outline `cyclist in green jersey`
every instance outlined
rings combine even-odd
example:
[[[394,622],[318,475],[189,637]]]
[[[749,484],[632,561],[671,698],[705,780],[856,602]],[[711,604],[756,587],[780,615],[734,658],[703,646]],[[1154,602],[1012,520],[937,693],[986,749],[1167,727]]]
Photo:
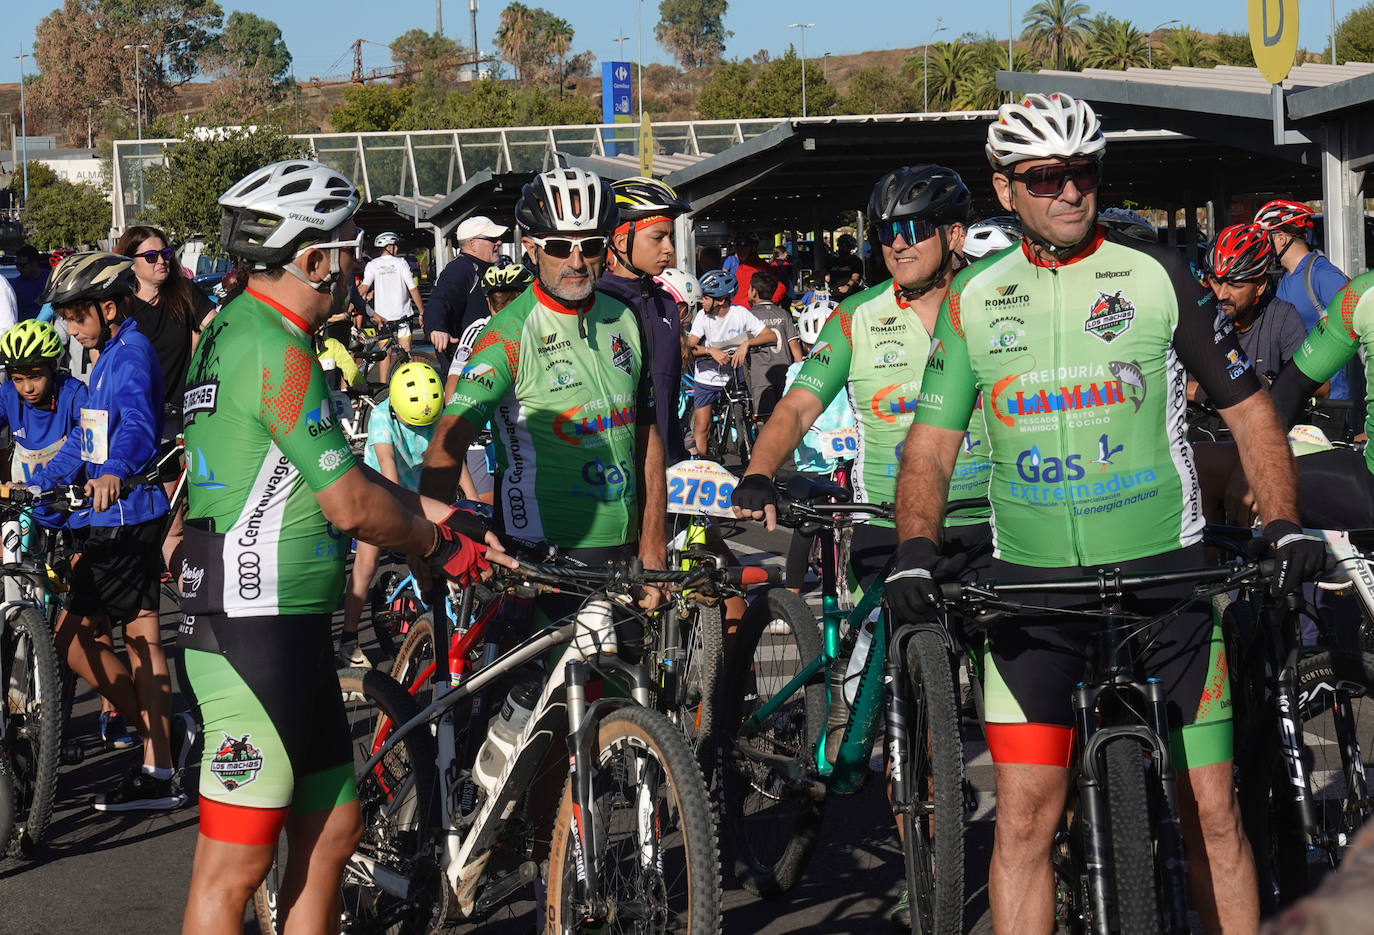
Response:
[[[846,393],[859,431],[858,457],[851,475],[857,500],[893,503],[901,449],[920,394],[925,361],[930,354],[936,317],[951,280],[963,263],[961,253],[972,197],[958,174],[941,166],[923,165],[895,169],[876,182],[868,204],[868,220],[884,261],[893,278],[846,298],[825,324],[799,373],[760,433],[750,462],[732,497],[737,517],[764,520],[773,529],[777,498],[771,479],[827,405],[842,392]],[[898,543],[891,523],[879,521],[854,526],[850,556],[856,581],[863,587],[877,575]],[[989,469],[980,419],[972,419],[950,487],[953,499],[985,496]],[[966,529],[971,538],[959,544],[968,546],[986,537],[986,513],[951,519],[951,525]]]
[[[312,351],[311,335],[336,309],[361,236],[351,218],[360,198],[351,183],[329,167],[298,158],[254,171],[222,196],[222,244],[252,265],[248,286],[204,331],[191,363],[185,396],[188,497],[180,638],[187,674],[202,711],[206,740],[200,785],[200,830],[183,930],[187,933],[239,933],[245,904],[272,864],[280,831],[287,831],[288,855],[278,911],[283,933],[338,931],[341,872],[361,833],[349,736],[335,672],[330,622],[340,596],[350,537],[424,558],[432,570],[463,582],[484,570],[483,547],[460,533],[484,537],[481,525],[435,501],[423,502],[355,463],[335,418],[324,375]]]
[[[594,289],[619,214],[611,186],[591,172],[562,168],[537,175],[524,187],[515,212],[526,252],[535,260],[536,283],[491,319],[474,345],[472,355],[439,422],[421,473],[421,493],[447,497],[457,487],[460,467],[471,440],[489,421],[497,448],[496,516],[504,531],[521,538],[546,541],[594,563],[638,554],[648,567],[664,567],[666,498],[663,443],[656,430],[652,391],[638,318],[628,305]]]
[[[993,466],[989,487],[995,539],[994,576],[1003,580],[1052,580],[1109,565],[1126,572],[1200,566],[1203,522],[1195,470],[1185,436],[1185,370],[1202,385],[1227,420],[1253,478],[1279,563],[1275,590],[1289,591],[1322,568],[1323,546],[1297,527],[1291,459],[1274,410],[1231,330],[1216,331],[1214,302],[1176,250],[1111,233],[1096,223],[1096,194],[1105,139],[1091,107],[1066,95],[1032,95],[1001,108],[986,146],[998,199],[1023,222],[1023,242],[983,259],[956,276],[940,314],[898,480],[897,515],[902,542],[886,590],[890,607],[902,616],[920,617],[936,599],[936,544],[950,474],[979,392]],[[1051,846],[1067,791],[1072,743],[1071,690],[1084,677],[1092,635],[1068,619],[1045,624],[1029,619],[990,630],[986,663],[985,730],[995,767],[999,810],[988,886],[994,926],[998,932],[1050,932],[1055,924]],[[1222,644],[1205,601],[1166,624],[1144,666],[1166,686],[1194,905],[1208,931],[1254,931],[1259,921],[1255,872],[1232,786],[1229,695]],[[1188,596],[1154,592],[1127,596],[1128,609],[1150,613]],[[1008,313],[1023,321],[1012,341],[998,340]]]

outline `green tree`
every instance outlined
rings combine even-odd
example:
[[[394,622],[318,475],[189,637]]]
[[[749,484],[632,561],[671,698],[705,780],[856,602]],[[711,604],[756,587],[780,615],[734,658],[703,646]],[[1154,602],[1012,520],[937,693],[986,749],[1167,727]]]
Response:
[[[1374,62],[1374,2],[1370,2],[1352,11],[1342,19],[1337,28],[1336,40],[1337,62]]]
[[[1146,34],[1128,20],[1121,20],[1107,14],[1101,14],[1091,21],[1088,36],[1083,45],[1082,62],[1085,67],[1121,70],[1134,66],[1146,66],[1149,54],[1146,45]]]
[[[802,115],[802,63],[794,48],[789,47],[785,55],[775,59],[760,68],[751,86],[748,106],[752,117],[793,117]],[[809,59],[805,66],[806,86],[806,110],[809,117],[831,113],[837,101],[837,93],[825,78],[820,64]]]
[[[211,253],[219,252],[220,212],[216,199],[232,184],[254,169],[283,159],[307,157],[311,153],[305,144],[289,137],[276,127],[267,126],[255,129],[222,129],[209,134],[186,131],[176,146],[164,148],[165,164],[149,169],[146,174],[152,208],[145,220],[163,228],[175,240],[183,241],[195,235],[204,236]]]
[[[295,83],[287,77],[292,59],[277,23],[250,13],[235,11],[227,18],[224,30],[206,53],[205,60],[208,69],[220,73],[220,98],[211,104],[236,122],[245,122],[245,116],[259,112],[269,104],[292,92]]]
[[[739,119],[750,115],[745,113],[748,107],[748,95],[756,66],[747,62],[731,61],[717,64],[696,98],[696,111],[701,119]]]
[[[1089,6],[1081,0],[1040,0],[1023,17],[1023,39],[1029,41],[1033,53],[1047,61],[1053,60],[1055,69],[1063,70],[1069,63],[1069,59],[1082,45],[1087,35]]]
[[[683,69],[688,70],[720,61],[727,41],[734,33],[724,28],[723,21],[728,5],[727,0],[662,0],[659,6],[660,20],[655,29],[655,39],[678,59]]]
[[[847,92],[841,100],[838,109],[849,114],[901,113],[911,112],[918,107],[917,94],[910,81],[895,69],[881,65],[874,65],[860,70],[850,78]]]
[[[420,28],[412,28],[391,42],[389,46],[393,61],[400,65],[410,68],[421,68],[446,59],[455,59],[468,53],[466,46],[452,38],[438,34],[428,32]]]
[[[1241,33],[1220,32],[1213,37],[1212,44],[1213,52],[1219,64],[1250,67],[1256,66],[1248,35]]]
[[[330,123],[335,132],[360,132],[387,131],[396,129],[400,120],[410,105],[413,92],[411,87],[394,87],[386,85],[360,85],[343,89],[343,103],[331,109],[329,117]]]
[[[111,217],[111,206],[109,200],[97,190],[87,185],[58,180],[36,192],[32,191],[25,217],[26,239],[40,250],[95,244],[108,234]]]
[[[1162,42],[1160,57],[1166,65],[1185,67],[1212,67],[1219,63],[1213,42],[1191,25],[1185,25],[1169,32]]]
[[[569,58],[575,32],[569,22],[542,8],[532,8],[513,1],[502,11],[495,41],[502,59],[513,66],[518,82],[523,86],[561,82],[570,74],[586,73],[594,59],[588,51]]]
[[[933,110],[948,110],[954,107],[958,83],[960,79],[978,69],[982,63],[976,47],[958,40],[951,42],[939,42],[932,45],[929,57],[929,74],[928,79],[929,107]],[[923,94],[927,92],[922,88],[917,88]]]

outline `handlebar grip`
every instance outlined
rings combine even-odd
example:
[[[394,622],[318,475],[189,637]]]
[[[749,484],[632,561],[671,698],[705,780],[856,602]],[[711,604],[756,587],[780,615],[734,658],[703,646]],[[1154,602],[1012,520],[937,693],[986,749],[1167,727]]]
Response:
[[[774,566],[741,566],[728,568],[727,581],[732,587],[744,589],[765,584],[771,586],[781,583],[781,572]]]
[[[959,600],[962,595],[962,584],[956,580],[940,583],[939,587],[942,599],[948,602],[954,602]]]

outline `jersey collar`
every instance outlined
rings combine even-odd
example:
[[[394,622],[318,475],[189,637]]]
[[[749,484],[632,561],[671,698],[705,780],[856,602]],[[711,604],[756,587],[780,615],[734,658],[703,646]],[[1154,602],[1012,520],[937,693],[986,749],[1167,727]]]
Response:
[[[892,281],[892,288],[893,296],[899,308],[905,310],[910,308],[910,304],[908,300],[903,297],[901,288],[894,278]]]
[[[248,287],[245,291],[254,298],[278,311],[287,321],[298,328],[306,335],[312,334],[313,330],[303,318],[280,304]]]
[[[595,289],[587,299],[579,305],[573,306],[550,294],[543,289],[540,283],[536,281],[533,286],[537,300],[543,305],[560,314],[574,315],[589,310],[595,302]]]
[[[1028,240],[1023,238],[1021,242],[1021,248],[1024,256],[1029,260],[1032,265],[1043,268],[1054,269],[1073,264],[1093,255],[1105,240],[1105,228],[1100,225],[1095,225],[1093,233],[1084,246],[1076,253],[1067,259],[1057,260],[1051,258],[1041,259],[1035,255]]]

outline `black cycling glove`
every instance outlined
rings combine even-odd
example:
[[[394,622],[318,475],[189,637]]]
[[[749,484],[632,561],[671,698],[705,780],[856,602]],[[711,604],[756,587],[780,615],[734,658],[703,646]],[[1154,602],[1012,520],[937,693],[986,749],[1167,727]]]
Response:
[[[762,512],[768,504],[776,507],[779,501],[778,491],[771,478],[758,473],[745,475],[734,488],[731,497],[732,505],[741,509]]]
[[[1272,543],[1276,566],[1271,582],[1271,594],[1276,597],[1297,591],[1303,582],[1313,580],[1322,574],[1326,564],[1326,548],[1322,540],[1308,534],[1297,524],[1287,520],[1276,520],[1266,525],[1263,531],[1264,537]]]
[[[937,544],[923,536],[902,541],[897,549],[894,566],[885,583],[885,594],[888,605],[899,619],[910,621],[925,619],[940,602],[940,594],[934,571],[939,558]]]

